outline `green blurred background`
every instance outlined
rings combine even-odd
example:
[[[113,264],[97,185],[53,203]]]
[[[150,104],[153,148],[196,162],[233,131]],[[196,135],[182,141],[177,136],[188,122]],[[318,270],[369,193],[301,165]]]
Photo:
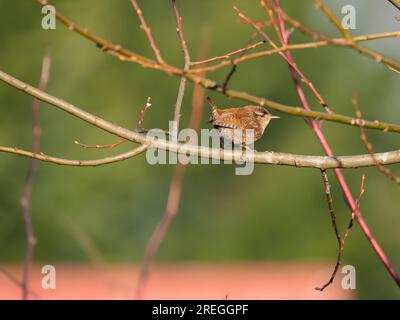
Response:
[[[235,176],[233,165],[191,165],[186,173],[180,211],[159,251],[157,261],[195,261],[220,262],[257,261],[328,261],[334,263],[337,247],[328,212],[319,170],[257,165],[251,176]],[[102,260],[106,262],[140,262],[148,238],[164,211],[173,165],[150,166],[142,155],[124,162],[97,168],[63,167],[41,163],[35,180],[32,202],[33,225],[38,241],[35,253],[35,262]],[[176,99],[179,78],[123,62],[103,53],[91,43],[57,23],[57,30],[46,31],[41,28],[41,9],[34,0],[0,1],[0,68],[28,83],[37,85],[43,54],[47,48],[52,58],[51,79],[48,92],[127,128],[134,127],[147,96],[151,96],[153,106],[146,115],[144,128],[167,128]],[[298,65],[313,82],[335,112],[352,115],[351,94],[357,90],[364,117],[400,123],[399,75],[349,49],[327,47],[293,53]],[[192,57],[196,57],[202,41],[207,40],[209,57],[240,48],[245,44],[253,30],[239,22],[231,7],[235,4],[254,19],[266,19],[258,1],[230,0],[198,1],[177,1],[183,18],[184,30]],[[107,39],[150,57],[152,53],[129,1],[87,1],[52,1],[56,8],[76,23]],[[372,168],[344,171],[354,194],[358,194],[361,175],[366,174],[366,191],[361,208],[370,227],[392,262],[400,272],[400,219],[398,203],[400,189]],[[0,262],[23,262],[25,242],[23,223],[19,201],[29,160],[12,155],[0,154]],[[45,104],[41,111],[42,134],[41,149],[44,153],[71,159],[88,159],[101,157],[129,149],[129,144],[114,150],[85,150],[73,144],[74,138],[91,145],[115,142],[116,138]],[[263,58],[240,65],[230,87],[291,105],[299,104],[286,64],[279,56]],[[343,263],[355,265],[357,272],[358,298],[400,298],[400,292],[378,259],[365,237],[356,224],[346,245]],[[31,142],[31,97],[0,83],[0,145],[29,149]],[[319,155],[324,153],[312,132],[302,119],[281,115],[281,119],[272,123],[263,139],[256,144],[256,149]],[[165,59],[173,65],[183,66],[183,58],[175,30],[175,21],[169,1],[146,0],[139,2]],[[400,24],[394,17],[400,13],[386,1],[365,0],[326,1],[338,15],[343,4],[353,4],[357,10],[357,29],[352,31],[353,35],[399,30]],[[332,123],[324,123],[324,130],[336,154],[366,153],[357,129]],[[340,36],[327,19],[314,6],[312,1],[282,1],[286,11],[310,27],[333,36]],[[399,149],[398,134],[367,131],[377,151]],[[343,231],[350,214],[335,180],[330,172],[336,211],[340,225]],[[371,42],[366,45],[400,60],[400,43],[397,38]],[[190,111],[192,86],[189,82],[183,106],[182,126],[186,125]],[[214,93],[208,93],[222,106],[243,104]],[[207,76],[221,82],[230,69],[226,68]],[[310,41],[296,30],[292,42]],[[81,236],[90,238],[96,248],[88,248]],[[320,108],[314,97],[309,95],[314,110]],[[207,129],[208,108],[201,125]]]

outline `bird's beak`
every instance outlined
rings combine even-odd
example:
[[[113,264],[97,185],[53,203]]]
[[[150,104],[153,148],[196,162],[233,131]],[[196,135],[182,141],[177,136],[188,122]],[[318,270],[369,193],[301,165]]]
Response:
[[[274,119],[279,119],[281,117],[277,116],[272,116],[269,118]]]

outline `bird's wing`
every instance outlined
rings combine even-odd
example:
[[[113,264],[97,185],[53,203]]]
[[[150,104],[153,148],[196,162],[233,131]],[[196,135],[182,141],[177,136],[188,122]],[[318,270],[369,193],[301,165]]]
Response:
[[[213,112],[213,116],[211,120],[211,123],[215,126],[227,128],[231,128],[233,129],[240,128],[241,121],[240,120],[236,113],[234,112],[229,111],[229,109],[225,109],[222,113],[220,110],[216,110]],[[214,112],[218,112],[218,114],[214,114]]]

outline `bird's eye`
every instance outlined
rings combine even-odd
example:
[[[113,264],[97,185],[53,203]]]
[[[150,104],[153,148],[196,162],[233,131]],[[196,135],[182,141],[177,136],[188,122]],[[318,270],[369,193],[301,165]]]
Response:
[[[256,110],[255,115],[259,117],[263,117],[265,114],[262,112],[257,111]]]

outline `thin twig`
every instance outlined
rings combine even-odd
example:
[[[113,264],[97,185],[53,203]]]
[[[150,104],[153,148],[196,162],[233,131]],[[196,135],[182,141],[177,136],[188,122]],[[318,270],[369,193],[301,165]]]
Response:
[[[380,172],[390,179],[392,181],[399,185],[400,185],[400,177],[395,175],[392,171],[381,164],[377,161],[375,153],[373,146],[368,139],[364,129],[360,126],[360,136],[367,150],[374,162],[379,172]],[[361,119],[362,115],[360,108],[358,104],[357,93],[353,91],[352,100],[352,104],[355,110],[356,116],[359,119]]]
[[[131,2],[139,18],[141,27],[145,33],[147,37],[154,54],[159,64],[165,64],[165,62],[162,57],[159,48],[158,48],[152,35],[150,27],[147,24],[144,18],[142,11],[135,0],[131,0]]]
[[[322,177],[325,188],[325,192],[327,200],[330,216],[331,216],[332,226],[334,230],[338,244],[338,252],[335,266],[331,276],[329,280],[321,287],[316,287],[315,289],[322,292],[326,288],[333,283],[337,273],[339,267],[341,263],[341,260],[343,253],[345,241],[348,236],[353,223],[354,217],[355,215],[353,211],[350,220],[343,237],[341,237],[338,228],[336,221],[336,217],[334,212],[333,203],[333,199],[331,193],[331,188],[326,170],[321,170]],[[365,191],[364,186],[365,178],[364,174],[362,177],[360,191],[357,201],[357,208],[359,208],[361,199]]]
[[[98,149],[109,148],[113,148],[118,146],[126,142],[127,141],[122,139],[115,142],[115,143],[103,145],[94,145],[86,144],[82,143],[77,140],[74,140],[74,144],[75,144],[81,147],[91,149]]]
[[[140,116],[138,121],[136,125],[136,131],[141,131],[142,129],[142,124],[144,120],[146,112],[151,106],[151,97],[148,97],[146,103],[140,113]]]
[[[183,33],[182,24],[182,18],[179,12],[178,8],[176,4],[176,0],[172,0],[172,5],[176,20],[177,24],[176,30],[179,38],[184,57],[184,74],[190,67],[190,56],[186,41]],[[174,118],[174,122],[173,135],[177,135],[178,131],[181,114],[181,108],[185,90],[186,84],[186,78],[182,75],[180,82],[177,98],[175,105]]]
[[[29,291],[30,269],[31,268],[36,240],[33,230],[30,209],[30,203],[34,178],[37,168],[37,161],[33,157],[30,161],[23,189],[23,193],[20,200],[23,216],[25,229],[26,241],[25,259],[24,264],[22,280],[22,299],[26,301],[29,297]],[[40,118],[40,107],[41,101],[35,98],[34,97],[32,104],[32,153],[38,153],[39,151],[41,130],[39,116]],[[40,90],[45,91],[49,80],[50,73],[51,59],[46,53],[43,58],[40,79],[38,87]]]
[[[79,140],[74,140],[74,143],[84,148],[92,148],[96,149],[109,148],[113,148],[118,146],[128,141],[125,139],[121,139],[112,144],[100,145],[94,145],[84,144],[78,141]],[[142,127],[141,126],[144,120],[145,114],[148,109],[151,105],[151,97],[148,97],[146,103],[140,113],[140,116],[135,128],[135,130],[139,132],[143,132],[144,131]]]
[[[268,4],[270,5],[265,4],[267,3],[263,0],[260,1],[260,2],[265,11],[268,15],[272,24],[272,26],[275,31],[280,42],[283,43],[283,41],[282,36],[280,31],[279,26],[274,16],[274,13],[273,10],[268,6],[271,5],[271,3]],[[268,1],[270,2],[272,1]]]
[[[249,51],[249,50],[254,49],[266,43],[265,39],[252,44],[248,44],[247,46],[237,50],[228,53],[223,55],[217,56],[203,60],[192,62],[191,63],[192,66],[210,63],[218,60],[227,59],[234,55]]]
[[[325,187],[325,193],[327,201],[329,211],[332,223],[332,226],[334,230],[338,244],[339,249],[335,266],[331,276],[327,283],[320,287],[314,288],[317,290],[322,291],[333,282],[341,262],[341,258],[343,247],[342,239],[341,238],[336,221],[336,217],[334,212],[333,203],[333,199],[331,193],[331,186],[329,182],[328,177],[326,170],[321,170],[322,179]]]
[[[365,179],[365,175],[363,175],[361,181],[361,183],[359,195],[356,201],[356,206],[358,210],[360,206],[361,199],[365,191],[364,187]],[[353,211],[351,217],[351,219],[346,230],[342,239],[343,245],[348,236],[351,228],[352,228],[353,222],[355,218],[355,211]]]

